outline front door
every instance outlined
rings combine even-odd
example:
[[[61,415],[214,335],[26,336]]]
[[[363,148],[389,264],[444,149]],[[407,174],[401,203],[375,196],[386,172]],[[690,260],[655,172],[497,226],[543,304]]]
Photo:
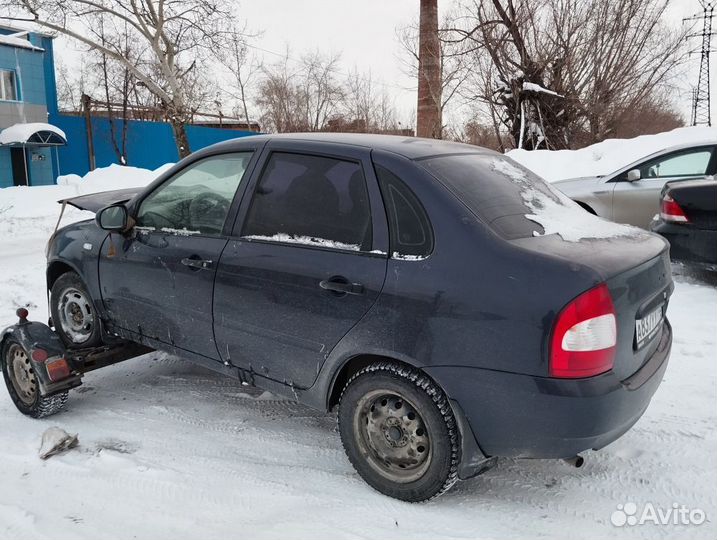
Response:
[[[662,189],[667,182],[700,178],[708,174],[714,174],[710,170],[714,146],[705,146],[670,153],[650,160],[636,167],[641,172],[641,179],[632,182],[626,181],[626,172],[615,185],[613,193],[613,221],[635,225],[640,227],[647,228],[655,214],[659,213],[660,195]]]
[[[24,148],[17,147],[13,147],[10,149],[11,155],[11,163],[14,186],[25,186],[30,184],[29,179],[29,171]]]
[[[214,156],[192,163],[163,183],[142,200],[135,212],[137,224],[128,238],[115,234],[108,235],[102,246],[99,267],[100,286],[104,305],[112,324],[134,336],[144,336],[210,358],[218,359],[212,325],[212,296],[217,264],[227,241],[223,228],[236,193],[251,156],[250,152]]]
[[[386,271],[388,243],[385,215],[367,150],[343,150],[339,156],[289,152],[274,144],[250,200],[244,201],[242,213],[247,218],[237,221],[234,234],[222,255],[217,274],[214,297],[215,336],[222,359],[259,375],[302,388],[311,386],[326,358],[333,348],[374,304],[382,288]]]

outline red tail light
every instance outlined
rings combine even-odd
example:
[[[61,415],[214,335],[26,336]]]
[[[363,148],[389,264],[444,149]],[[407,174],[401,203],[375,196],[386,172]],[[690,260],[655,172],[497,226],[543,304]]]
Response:
[[[49,377],[52,382],[56,382],[64,379],[70,376],[70,368],[65,358],[58,358],[60,359],[48,360],[45,364]]]
[[[689,221],[683,210],[677,202],[668,194],[666,194],[661,201],[661,210],[660,215],[663,220],[671,222],[685,223]]]
[[[613,367],[617,337],[616,323],[614,306],[607,286],[603,283],[579,296],[567,305],[559,314],[553,329],[551,343],[549,373],[551,377],[562,378],[580,378],[593,376],[608,371]]]

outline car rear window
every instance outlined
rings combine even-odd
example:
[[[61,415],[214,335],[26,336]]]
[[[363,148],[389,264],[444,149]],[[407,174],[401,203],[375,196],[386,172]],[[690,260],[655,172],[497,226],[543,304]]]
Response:
[[[424,158],[418,162],[443,184],[457,197],[480,219],[499,235],[508,240],[531,237],[537,234],[544,234],[543,226],[525,217],[534,213],[546,196],[559,205],[564,206],[565,202],[542,179],[509,158],[499,155],[475,154],[462,154]]]

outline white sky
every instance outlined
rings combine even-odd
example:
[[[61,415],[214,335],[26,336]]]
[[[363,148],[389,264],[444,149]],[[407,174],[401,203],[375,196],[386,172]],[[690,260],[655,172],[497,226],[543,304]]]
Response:
[[[297,57],[310,50],[318,50],[325,54],[340,53],[344,73],[355,67],[362,71],[371,70],[374,78],[381,81],[394,98],[401,119],[411,119],[416,107],[415,81],[403,74],[401,60],[402,50],[396,36],[396,29],[418,19],[419,0],[243,0],[239,5],[239,13],[248,22],[250,29],[264,33],[253,43],[265,50],[282,53],[289,43],[292,56]],[[699,55],[694,55],[684,79],[684,88],[673,97],[688,122],[691,109],[689,87],[695,84]],[[700,11],[698,0],[672,0],[669,10],[671,24],[680,25],[682,18]],[[56,41],[57,54],[68,64],[79,55],[61,35]],[[460,0],[439,0],[439,10],[443,14]],[[275,56],[262,52],[265,62],[270,63]],[[717,73],[717,63],[713,62],[713,89]],[[717,115],[714,111],[717,107],[716,102],[713,106],[713,119]],[[694,47],[698,46],[698,40],[694,40]]]

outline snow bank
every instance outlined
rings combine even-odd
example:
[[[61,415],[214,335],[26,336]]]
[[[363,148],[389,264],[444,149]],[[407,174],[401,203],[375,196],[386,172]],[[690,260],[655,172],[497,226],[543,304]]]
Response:
[[[115,164],[89,172],[83,177],[73,174],[58,177],[58,185],[46,186],[19,186],[0,189],[0,234],[16,233],[24,236],[33,235],[49,235],[54,228],[60,211],[57,201],[63,199],[81,195],[131,187],[142,187],[148,184],[173,164],[166,164],[153,171],[134,167],[125,167]],[[63,217],[63,224],[90,218],[94,215],[68,206]]]
[[[641,136],[631,139],[609,139],[582,149],[553,151],[545,150],[530,151],[524,150],[510,150],[507,155],[550,182],[568,178],[606,175],[653,153],[674,145],[684,144],[717,143],[717,128],[699,127],[686,127],[658,134]]]

